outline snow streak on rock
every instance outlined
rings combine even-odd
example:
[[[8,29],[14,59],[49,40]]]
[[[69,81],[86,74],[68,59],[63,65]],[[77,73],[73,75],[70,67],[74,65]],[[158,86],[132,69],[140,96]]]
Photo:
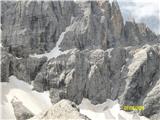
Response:
[[[48,59],[48,60],[54,57],[55,58],[60,55],[63,54],[69,53],[67,52],[70,50],[62,51],[61,52],[59,45],[60,47],[60,45],[63,40],[65,34],[68,30],[68,26],[65,31],[61,33],[61,34],[56,44],[56,45],[50,52],[42,54],[38,54],[30,55],[30,57],[37,57],[35,58],[47,57]]]

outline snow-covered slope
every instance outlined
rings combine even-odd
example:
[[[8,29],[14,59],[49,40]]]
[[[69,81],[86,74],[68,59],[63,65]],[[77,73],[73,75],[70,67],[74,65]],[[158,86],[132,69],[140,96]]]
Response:
[[[15,119],[14,113],[13,110],[11,103],[11,100],[15,97],[17,97],[21,102],[22,100],[23,105],[36,115],[47,109],[52,105],[50,101],[49,94],[48,92],[38,93],[40,92],[32,91],[32,86],[22,81],[17,79],[15,76],[12,76],[8,79],[11,80],[7,83],[1,83],[1,89],[3,94],[1,96],[1,102],[0,107],[2,111],[1,112],[1,117],[0,119]],[[138,115],[136,116],[130,113],[128,113],[122,110],[120,110],[120,107],[117,101],[115,101],[107,100],[105,103],[96,105],[91,104],[91,102],[87,99],[84,98],[82,102],[79,106],[80,110],[81,113],[87,116],[93,120],[134,120],[134,118],[138,117],[138,120],[148,120],[148,119],[142,116],[140,118]]]
[[[0,107],[2,111],[0,116],[3,117],[1,119],[15,119],[14,113],[13,110],[11,103],[11,100],[15,97],[17,97],[21,102],[22,100],[23,105],[31,111],[32,113],[37,114],[41,112],[52,105],[50,101],[49,94],[48,92],[39,93],[35,91],[32,91],[32,86],[22,81],[17,79],[15,76],[12,76],[8,79],[10,80],[9,83],[1,83],[1,91],[3,94],[1,96],[1,102]]]
[[[128,113],[122,110],[120,110],[120,106],[117,101],[108,100],[102,104],[95,105],[91,104],[91,102],[87,99],[83,99],[82,103],[79,105],[80,111],[83,114],[89,117],[90,119],[95,120],[150,120],[142,116],[138,116],[137,114]]]

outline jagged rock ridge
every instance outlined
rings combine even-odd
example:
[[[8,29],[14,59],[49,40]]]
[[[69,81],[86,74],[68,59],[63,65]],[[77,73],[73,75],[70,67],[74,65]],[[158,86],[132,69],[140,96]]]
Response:
[[[70,28],[70,30],[66,32],[64,39],[61,45],[62,50],[70,49],[75,47],[81,50],[91,48],[97,48],[106,49],[111,47],[120,46],[143,44],[147,42],[153,42],[157,41],[157,36],[147,27],[143,24],[137,24],[133,22],[126,22],[125,26],[124,24],[120,9],[117,2],[113,2],[111,5],[108,1],[99,2],[95,1],[87,2],[79,2],[55,1],[50,1],[46,2],[42,1],[28,1],[8,2],[2,1],[2,12],[1,19],[2,24],[1,28],[3,32],[2,37],[2,45],[9,48],[9,53],[11,53],[18,57],[24,57],[31,53],[43,53],[46,51],[50,51],[55,45],[60,35],[65,29],[68,25]]]

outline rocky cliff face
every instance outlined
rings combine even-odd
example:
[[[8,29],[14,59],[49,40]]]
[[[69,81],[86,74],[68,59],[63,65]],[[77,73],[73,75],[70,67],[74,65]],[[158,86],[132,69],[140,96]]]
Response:
[[[160,114],[159,108],[160,108],[159,100],[160,96],[158,93],[159,89],[160,69],[160,42],[159,37],[154,34],[146,25],[128,21],[124,24],[120,9],[117,2],[101,1],[76,2],[52,1],[48,2],[40,1],[30,1],[8,2],[2,1],[2,14],[1,19],[2,24],[1,28],[2,32],[2,48],[1,71],[1,82],[8,81],[9,75],[14,75],[18,78],[30,83],[33,81],[34,89],[40,91],[49,90],[52,103],[56,103],[62,99],[68,99],[78,104],[82,101],[83,97],[89,98],[93,104],[102,103],[107,99],[118,100],[123,105],[144,105],[145,109],[141,114],[154,119]],[[57,45],[59,45],[57,50],[66,52],[50,59],[45,57],[37,57],[29,56],[34,53],[41,54],[51,51]]]
[[[74,10],[74,6],[73,2],[58,2],[60,1],[55,2],[49,1],[51,2],[47,2],[41,1],[43,2],[30,1],[8,2],[2,1],[2,14],[1,18],[3,34],[2,35],[2,42],[3,46],[8,47],[9,47],[9,52],[13,54],[18,57],[22,57],[26,56],[30,53],[43,53],[43,52],[51,50],[55,45],[57,41],[59,36],[64,30],[66,26],[70,24],[70,20]]]
[[[46,51],[50,51],[55,45],[60,35],[67,27],[68,29],[65,34],[61,46],[62,50],[71,49],[76,47],[81,50],[91,48],[98,48],[105,49],[121,45],[134,45],[141,44],[147,42],[155,42],[157,37],[149,28],[142,24],[137,24],[133,22],[127,22],[124,26],[123,20],[120,9],[117,2],[113,2],[111,5],[108,1],[99,2],[95,1],[89,2],[71,2],[59,1],[55,2],[51,1],[50,2],[38,1],[30,1],[8,2],[2,1],[2,14],[1,19],[2,24],[1,28],[3,32],[2,37],[2,45],[9,48],[9,53],[11,53],[18,57],[24,57],[31,53],[43,53]]]

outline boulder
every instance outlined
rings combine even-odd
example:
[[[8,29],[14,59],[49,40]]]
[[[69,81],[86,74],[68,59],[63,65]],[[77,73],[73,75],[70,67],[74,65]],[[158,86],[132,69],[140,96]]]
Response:
[[[91,120],[86,116],[84,115],[79,113],[79,109],[76,105],[76,104],[68,100],[62,100],[60,101],[52,106],[52,107],[45,111],[46,112],[41,113],[30,119],[28,120],[47,120],[51,119],[58,120],[70,120],[68,119],[77,120]]]
[[[19,99],[15,97],[15,98],[12,99],[11,103],[13,107],[15,116],[17,120],[25,120],[30,118],[34,116],[34,114],[25,107],[22,102],[18,100]]]

